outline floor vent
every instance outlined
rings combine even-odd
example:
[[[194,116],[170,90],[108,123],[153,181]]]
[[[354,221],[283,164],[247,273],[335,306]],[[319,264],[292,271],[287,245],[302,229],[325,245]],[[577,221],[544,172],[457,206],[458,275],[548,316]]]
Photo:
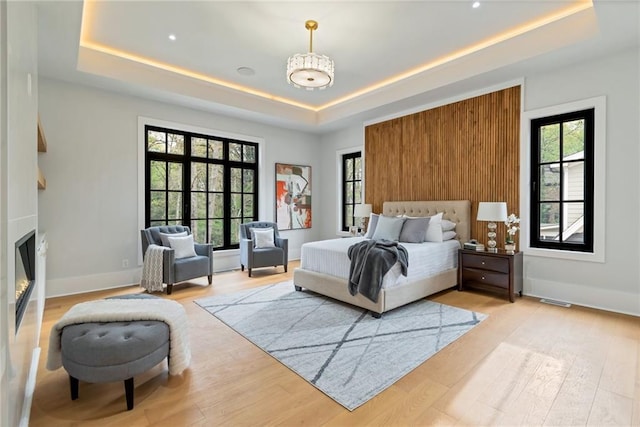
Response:
[[[540,298],[540,302],[544,303],[558,306],[567,308],[571,307],[571,304],[563,301],[554,300],[550,299],[542,298],[541,300]]]

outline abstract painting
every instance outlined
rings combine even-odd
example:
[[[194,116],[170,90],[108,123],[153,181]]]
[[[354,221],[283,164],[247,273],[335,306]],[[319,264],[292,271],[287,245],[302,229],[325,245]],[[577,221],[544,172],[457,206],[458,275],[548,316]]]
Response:
[[[306,229],[311,228],[312,222],[311,185],[311,166],[307,166],[276,163],[276,221],[279,230],[302,229]]]

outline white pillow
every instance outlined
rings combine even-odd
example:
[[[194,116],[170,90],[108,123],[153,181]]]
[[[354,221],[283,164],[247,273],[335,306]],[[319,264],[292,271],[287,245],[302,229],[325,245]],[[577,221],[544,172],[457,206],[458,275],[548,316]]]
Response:
[[[253,227],[254,247],[257,248],[264,248],[275,247],[274,238],[274,233],[273,228],[262,228],[258,229]]]
[[[161,232],[159,233],[162,244],[162,246],[169,247],[170,247],[170,243],[169,242],[168,237],[183,237],[188,235],[187,231],[182,231],[184,232],[174,233],[163,233]]]
[[[364,237],[370,239],[372,238],[376,228],[378,221],[380,215],[374,213],[370,213],[369,221],[367,227],[367,231]]]
[[[196,256],[194,245],[193,235],[188,235],[183,237],[178,237],[168,236],[168,240],[171,248],[175,250],[175,259],[187,258]]]
[[[383,239],[393,241],[398,241],[405,219],[405,218],[390,217],[380,215],[375,230],[373,234],[372,239],[377,240]]]
[[[451,240],[455,238],[457,235],[458,234],[454,231],[443,231],[443,241]]]
[[[443,212],[437,214],[430,217],[429,223],[427,229],[425,241],[432,242],[443,242],[442,220]]]
[[[455,229],[457,224],[451,221],[444,219],[443,218],[441,222],[442,230],[443,232],[456,230]]]

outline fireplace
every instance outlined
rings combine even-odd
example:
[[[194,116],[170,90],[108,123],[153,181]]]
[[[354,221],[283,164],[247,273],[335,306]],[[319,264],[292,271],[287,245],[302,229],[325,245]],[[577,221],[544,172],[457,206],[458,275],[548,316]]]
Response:
[[[35,285],[36,264],[35,229],[25,235],[15,243],[15,311],[15,327],[16,335],[23,316],[28,304],[31,293]]]

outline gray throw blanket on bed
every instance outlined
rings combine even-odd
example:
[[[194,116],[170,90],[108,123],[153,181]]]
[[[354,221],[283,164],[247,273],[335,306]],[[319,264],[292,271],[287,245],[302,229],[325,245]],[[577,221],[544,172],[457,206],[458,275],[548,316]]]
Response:
[[[373,302],[377,302],[382,285],[384,275],[391,269],[396,262],[400,262],[402,275],[407,276],[408,260],[406,248],[396,242],[385,240],[365,240],[349,247],[348,252],[348,256],[351,261],[349,279],[349,291],[352,296],[358,292]]]

